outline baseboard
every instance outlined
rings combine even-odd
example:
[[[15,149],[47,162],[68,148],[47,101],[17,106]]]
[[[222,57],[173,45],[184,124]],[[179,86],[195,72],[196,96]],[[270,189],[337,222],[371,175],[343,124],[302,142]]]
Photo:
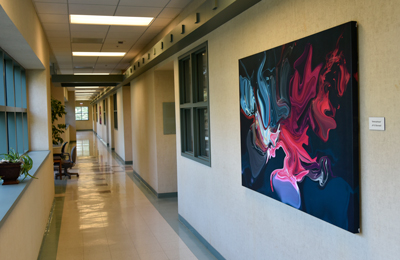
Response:
[[[167,193],[157,193],[152,186],[147,183],[136,171],[133,171],[134,176],[140,180],[151,192],[155,194],[157,198],[166,198],[177,197],[178,193],[177,192]]]
[[[114,158],[121,162],[123,164],[128,165],[132,165],[133,163],[133,161],[128,161],[122,160],[124,159],[120,156],[119,156],[117,152],[113,151],[112,150],[112,155],[114,155]]]
[[[78,129],[75,131],[93,131],[94,133],[93,129]]]
[[[191,231],[199,240],[215,257],[216,259],[221,260],[225,260],[225,258],[209,243],[204,238],[196,229],[191,226],[189,222],[187,222],[179,213],[178,215],[179,221]]]

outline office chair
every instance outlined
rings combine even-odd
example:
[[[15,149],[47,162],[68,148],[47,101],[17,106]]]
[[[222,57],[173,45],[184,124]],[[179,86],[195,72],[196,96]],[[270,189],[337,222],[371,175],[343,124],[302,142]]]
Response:
[[[79,174],[77,173],[68,173],[68,169],[72,168],[75,165],[77,156],[76,151],[76,146],[74,146],[71,151],[71,153],[69,157],[71,159],[67,160],[63,160],[62,163],[62,168],[64,168],[64,175],[68,176],[69,179],[71,179],[71,175],[77,175],[78,178],[79,176]]]
[[[53,156],[59,156],[63,159],[67,159],[66,158],[67,155],[69,160],[70,158],[70,154],[65,152],[66,147],[68,143],[69,142],[64,142],[61,149],[61,153],[57,154],[58,153],[53,154]]]

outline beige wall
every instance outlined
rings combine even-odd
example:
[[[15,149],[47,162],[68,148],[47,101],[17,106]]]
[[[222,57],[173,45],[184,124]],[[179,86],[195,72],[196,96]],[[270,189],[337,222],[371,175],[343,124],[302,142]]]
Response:
[[[34,179],[25,191],[13,210],[11,212],[0,229],[0,242],[2,245],[0,252],[2,260],[14,260],[18,259],[31,260],[36,260],[38,256],[53,200],[54,196],[54,176],[52,171],[48,171],[49,167],[52,170],[53,164],[51,153],[39,168],[36,177],[39,179]]]
[[[132,112],[132,135],[133,167],[138,174],[158,193],[177,192],[175,135],[163,135],[163,119],[162,102],[174,102],[173,71],[157,71],[152,69],[131,82]]]
[[[118,124],[118,128],[113,130],[114,131],[115,147],[115,153],[117,153],[124,161],[125,159],[125,152],[124,135],[124,131],[123,110],[123,106],[122,99],[123,91],[121,87],[120,89],[118,89],[116,93],[117,95],[117,108],[118,114],[117,112]]]
[[[180,135],[177,131],[179,213],[214,247],[227,259],[397,259],[400,252],[398,240],[400,229],[398,222],[400,211],[398,170],[400,166],[397,153],[400,142],[399,132],[400,120],[399,114],[400,80],[398,69],[400,30],[400,6],[398,1],[352,1],[289,0],[285,1],[262,1],[176,55],[175,59],[175,80],[177,78],[177,57],[207,40],[209,48],[209,65],[211,145],[212,167],[205,166],[181,156]],[[241,186],[240,127],[238,60],[245,57],[327,29],[352,20],[358,21],[359,47],[360,157],[361,213],[361,234],[353,234]],[[384,116],[386,120],[386,131],[368,131],[368,120],[369,116]],[[178,80],[175,81],[175,99],[178,100]],[[179,105],[175,107],[179,116]],[[177,115],[177,129],[180,123]]]
[[[155,86],[155,102],[154,106],[155,108],[156,140],[158,185],[157,190],[158,193],[164,193],[177,192],[176,145],[176,135],[174,134],[164,135],[163,122],[163,102],[175,102],[174,91],[174,74],[173,70],[157,70],[154,72]]]
[[[40,60],[42,66],[25,67],[27,76],[28,114],[30,146],[30,150],[52,150],[51,131],[50,81],[49,60],[49,47],[32,2],[28,0],[0,0],[0,5],[17,29],[34,53],[34,60]],[[51,153],[37,172],[38,179],[32,181],[2,226],[0,232],[0,258],[5,260],[24,259],[37,259],[54,196],[54,178],[52,158]],[[26,55],[25,49],[20,49],[19,54],[13,57],[18,62],[23,64],[25,59],[31,58],[30,53]],[[7,42],[7,39],[2,38],[2,43],[11,46],[18,46],[24,43]],[[37,69],[40,67],[45,69]]]
[[[155,90],[154,79],[154,70],[150,70],[140,76],[131,82],[132,118],[132,140],[133,168],[152,188],[158,192],[157,162],[156,139],[155,108],[155,98],[154,94]]]
[[[70,142],[75,141],[76,141],[76,129],[75,110],[75,92],[73,91],[67,91],[67,88],[64,88],[65,92],[65,95],[67,95],[69,101],[65,102],[66,108],[66,113],[67,111],[66,118],[66,124],[70,125],[69,126],[68,128],[69,134],[69,138]]]
[[[91,106],[90,101],[75,101],[75,106],[85,106],[89,108],[89,120],[87,121],[76,121],[76,130],[93,130],[92,125],[93,127],[93,121],[92,123],[93,117],[92,104]],[[80,104],[81,102],[82,104],[82,105]]]

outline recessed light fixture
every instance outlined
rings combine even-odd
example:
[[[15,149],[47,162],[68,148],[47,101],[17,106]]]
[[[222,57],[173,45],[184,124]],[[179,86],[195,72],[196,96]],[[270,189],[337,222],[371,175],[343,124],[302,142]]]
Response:
[[[82,93],[82,92],[87,93],[91,93],[100,92],[96,90],[75,90],[75,92]]]
[[[72,52],[73,56],[87,56],[104,57],[118,57],[123,56],[127,53],[123,52]]]
[[[111,73],[74,73],[74,75],[108,75]]]
[[[98,86],[75,86],[75,88],[82,89],[96,89],[101,87]]]
[[[132,26],[148,26],[154,18],[152,17],[139,17],[117,16],[110,16],[88,15],[70,15],[70,23],[73,24],[81,24],[104,25],[109,25]]]

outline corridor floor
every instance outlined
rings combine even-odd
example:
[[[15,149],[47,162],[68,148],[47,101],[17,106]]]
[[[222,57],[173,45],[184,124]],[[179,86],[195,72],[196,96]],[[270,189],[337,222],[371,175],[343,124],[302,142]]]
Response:
[[[159,199],[144,186],[134,175],[132,166],[121,164],[98,138],[91,132],[77,132],[77,165],[69,172],[78,172],[80,176],[56,181],[56,190],[55,201],[50,222],[43,241],[41,251],[38,259],[77,260],[115,260],[134,259],[147,260],[182,259],[186,260],[199,259],[215,259],[213,255],[209,252],[189,230],[178,221],[177,204],[177,198]]]

